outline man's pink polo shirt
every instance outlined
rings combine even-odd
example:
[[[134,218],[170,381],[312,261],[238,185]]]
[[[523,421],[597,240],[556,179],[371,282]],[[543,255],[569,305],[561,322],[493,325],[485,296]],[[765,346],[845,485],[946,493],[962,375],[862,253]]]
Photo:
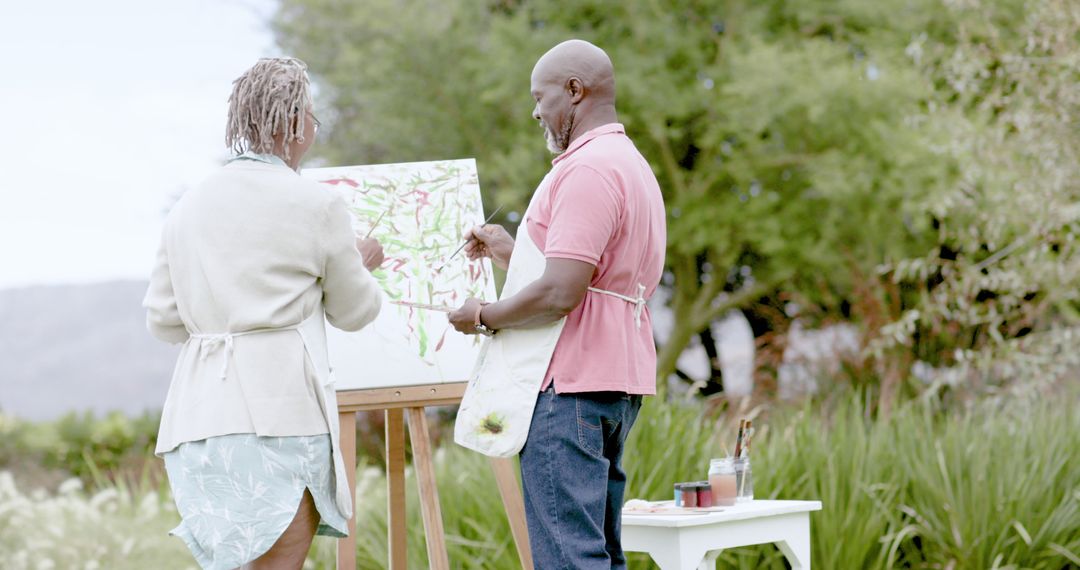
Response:
[[[666,222],[664,204],[659,185],[648,163],[628,138],[621,124],[611,123],[582,134],[553,163],[553,168],[541,186],[526,226],[532,239],[547,258],[562,258],[582,261],[597,266],[590,286],[636,298],[639,284],[646,286],[645,299],[652,295],[661,279],[666,245]],[[635,323],[633,303],[590,290],[581,304],[568,315],[541,390],[545,389],[553,382],[558,393],[613,391],[631,394],[655,394],[656,354],[648,308],[643,309],[639,325]]]

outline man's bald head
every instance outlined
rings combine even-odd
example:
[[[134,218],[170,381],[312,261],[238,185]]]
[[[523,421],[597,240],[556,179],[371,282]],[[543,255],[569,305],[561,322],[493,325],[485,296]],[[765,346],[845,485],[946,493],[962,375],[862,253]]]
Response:
[[[612,62],[604,50],[584,40],[569,40],[556,45],[541,57],[534,67],[531,78],[531,92],[537,103],[532,115],[544,127],[549,149],[556,154],[564,152],[575,137],[591,129],[617,120],[614,108],[615,96],[615,82]]]
[[[575,78],[580,81],[585,90],[585,96],[594,100],[614,104],[615,86],[613,64],[605,51],[591,43],[583,40],[574,39],[560,43],[548,51],[537,61],[532,74],[533,82],[553,83],[563,85]]]

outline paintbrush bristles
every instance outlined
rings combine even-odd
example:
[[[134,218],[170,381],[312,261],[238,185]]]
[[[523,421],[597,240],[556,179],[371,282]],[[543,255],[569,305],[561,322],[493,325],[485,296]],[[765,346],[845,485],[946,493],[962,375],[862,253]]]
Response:
[[[368,239],[377,227],[381,221],[386,215],[389,211],[389,207],[388,209],[383,211],[383,212],[375,221],[372,225],[367,233],[364,237],[364,239]]]
[[[748,456],[750,451],[750,447],[752,439],[753,434],[752,421],[747,419],[746,426],[746,431],[745,440],[742,452],[744,455]]]
[[[467,240],[458,247],[439,267],[434,270],[438,273],[467,245],[470,242]],[[481,225],[487,225],[504,206],[499,206],[495,211],[491,213],[485,221]]]

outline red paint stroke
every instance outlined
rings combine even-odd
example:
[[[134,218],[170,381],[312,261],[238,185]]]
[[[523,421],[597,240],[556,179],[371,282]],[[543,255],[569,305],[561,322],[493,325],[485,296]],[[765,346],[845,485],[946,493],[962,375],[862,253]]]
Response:
[[[326,184],[335,185],[335,186],[342,183],[354,188],[360,187],[359,183],[345,176],[341,176],[340,178],[334,179],[322,180],[321,182]]]
[[[431,193],[418,189],[414,189],[406,195],[415,195],[419,196],[416,207],[415,216],[417,227],[421,227],[420,216],[421,212],[425,206],[430,206],[432,205],[429,199]]]
[[[407,262],[407,260],[403,258],[392,258],[387,262],[394,261],[393,266],[388,269],[393,272],[398,272]]]
[[[419,206],[430,206],[431,204],[429,200],[430,193],[428,192],[417,189],[415,189],[408,194],[415,194],[421,196],[418,200]]]
[[[442,347],[444,343],[446,337],[447,329],[444,329],[443,333],[435,348],[435,351],[438,352]]]

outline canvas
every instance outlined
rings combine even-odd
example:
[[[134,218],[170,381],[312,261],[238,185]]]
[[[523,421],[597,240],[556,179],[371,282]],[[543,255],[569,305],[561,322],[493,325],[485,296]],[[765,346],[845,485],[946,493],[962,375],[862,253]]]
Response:
[[[370,234],[384,246],[386,261],[373,273],[385,292],[384,305],[377,320],[360,332],[347,333],[328,326],[328,345],[339,391],[343,390],[465,381],[471,373],[480,347],[480,337],[463,335],[451,329],[445,313],[393,304],[396,300],[458,308],[468,296],[493,301],[496,296],[490,261],[469,261],[463,251],[451,256],[463,243],[463,231],[485,220],[474,159],[305,169],[301,174],[342,194],[353,217],[353,230],[360,237]]]

